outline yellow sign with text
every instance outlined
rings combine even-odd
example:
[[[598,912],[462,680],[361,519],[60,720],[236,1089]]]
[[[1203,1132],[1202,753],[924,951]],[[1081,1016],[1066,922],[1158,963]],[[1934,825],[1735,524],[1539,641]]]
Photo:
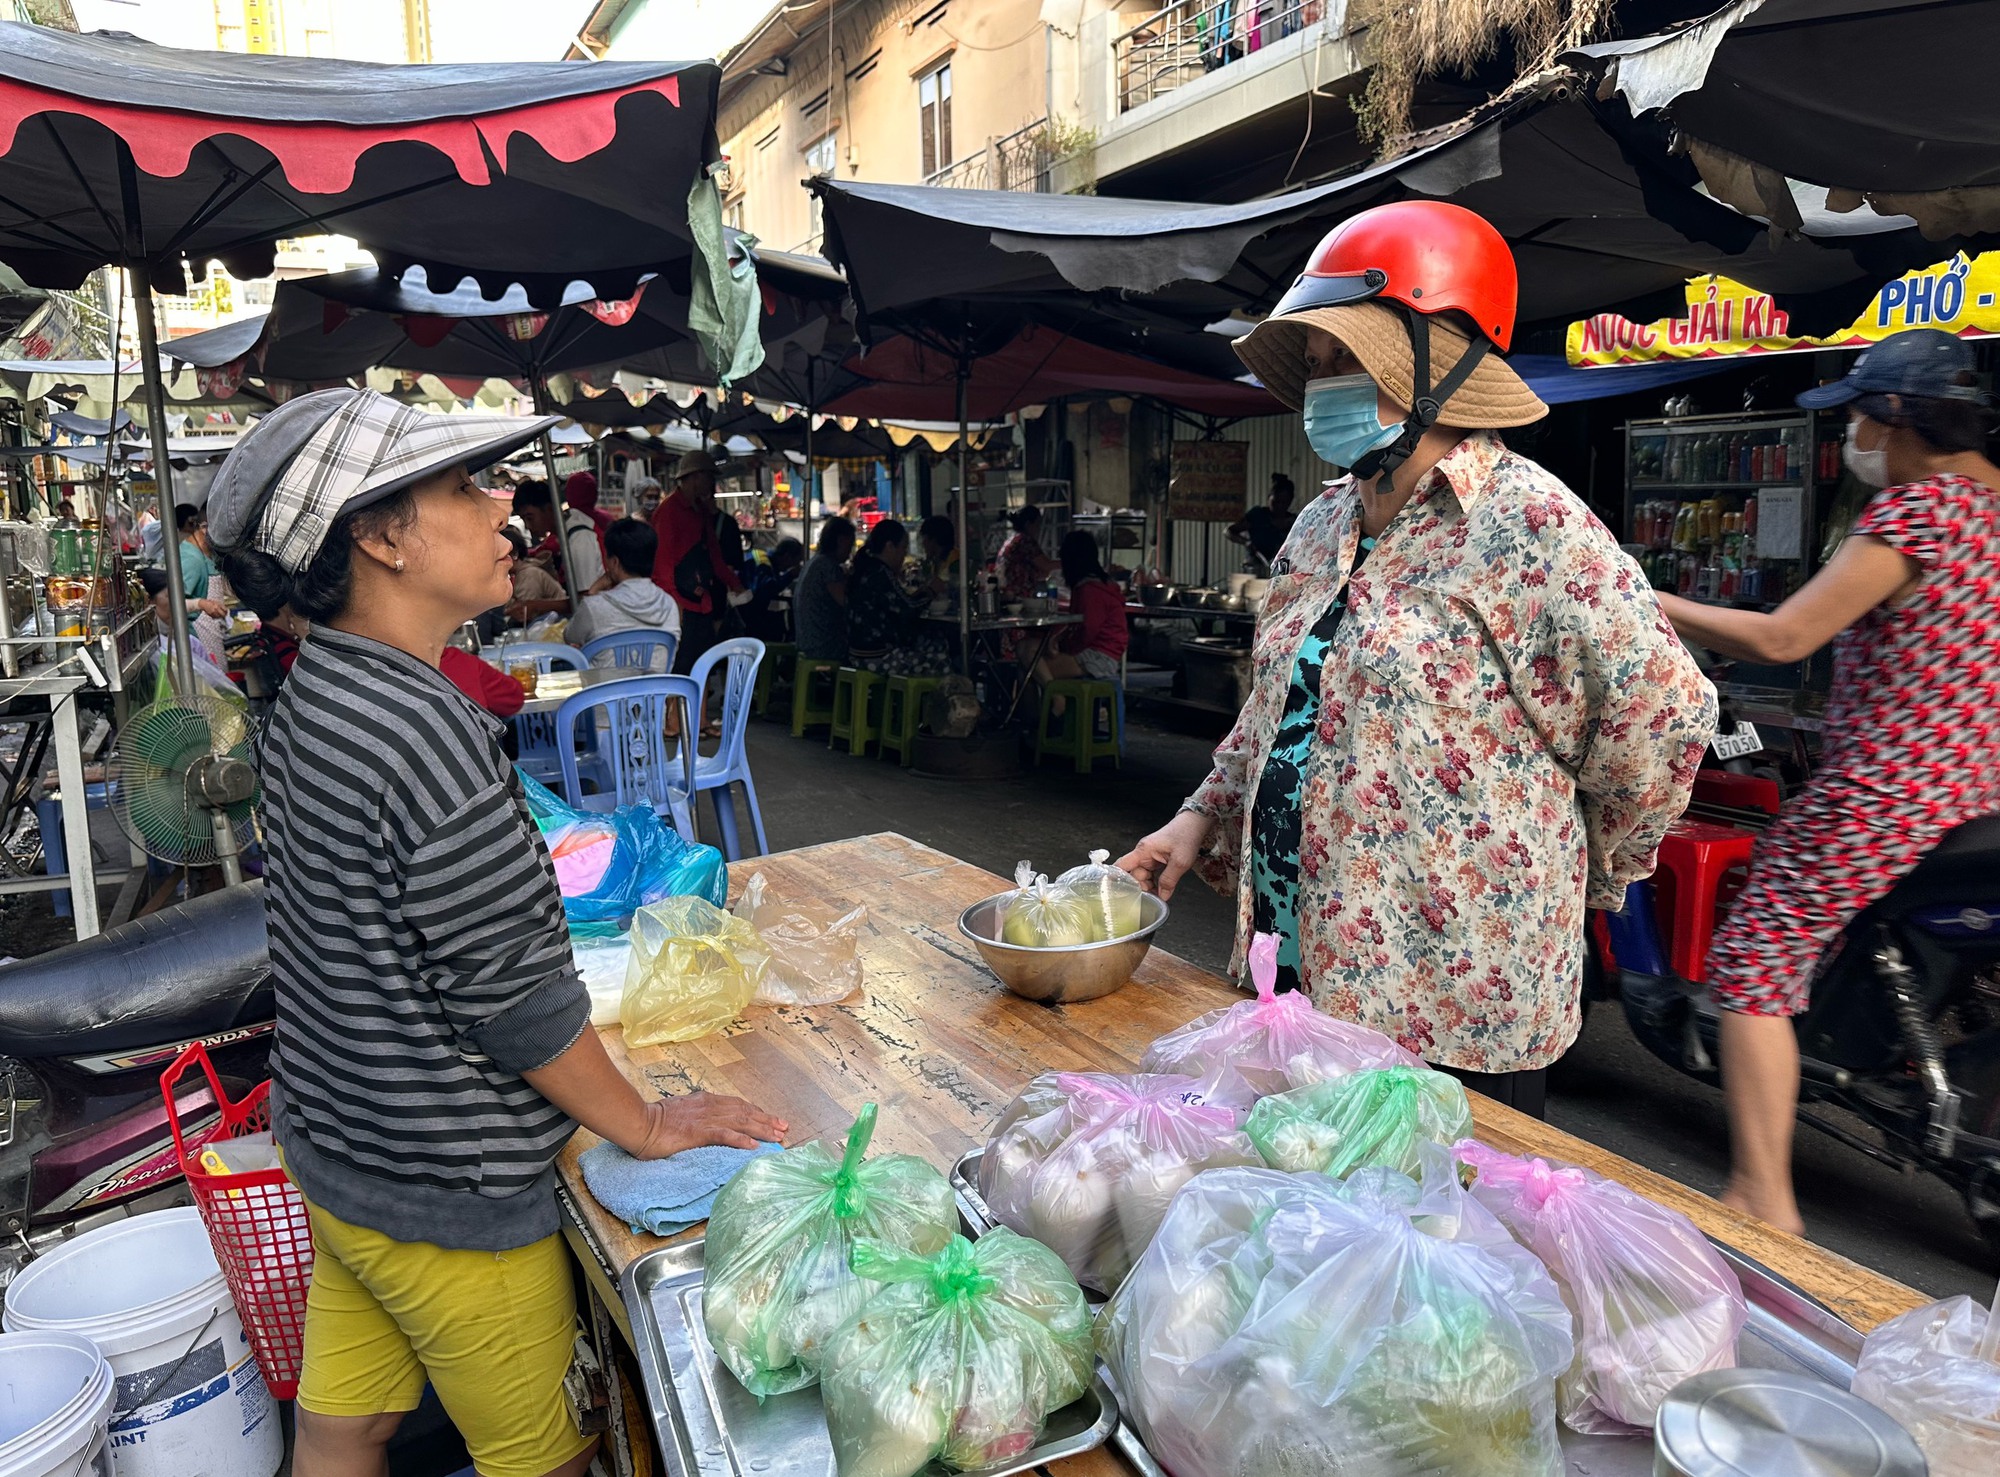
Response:
[[[1615,314],[1600,314],[1570,324],[1566,339],[1567,362],[1578,367],[1634,365],[1666,361],[1767,354],[1819,348],[1863,348],[1910,327],[1937,328],[1963,338],[2000,336],[2000,252],[1970,257],[1964,255],[1888,283],[1859,318],[1845,330],[1822,337],[1790,336],[1786,315],[1768,295],[1716,274],[1691,279],[1687,289],[1688,311],[1683,317],[1639,324]]]

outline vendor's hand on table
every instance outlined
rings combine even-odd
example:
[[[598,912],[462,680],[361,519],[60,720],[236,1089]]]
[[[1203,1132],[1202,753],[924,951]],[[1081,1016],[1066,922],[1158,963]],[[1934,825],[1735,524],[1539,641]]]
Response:
[[[781,1142],[788,1125],[737,1097],[698,1092],[647,1103],[647,1131],[644,1143],[628,1150],[637,1159],[657,1159],[703,1145],[719,1145],[749,1150],[761,1142]]]
[[[1165,901],[1170,900],[1179,881],[1194,864],[1213,824],[1212,818],[1193,811],[1183,811],[1165,826],[1139,841],[1129,853],[1115,862],[1117,867],[1133,876],[1142,886]]]

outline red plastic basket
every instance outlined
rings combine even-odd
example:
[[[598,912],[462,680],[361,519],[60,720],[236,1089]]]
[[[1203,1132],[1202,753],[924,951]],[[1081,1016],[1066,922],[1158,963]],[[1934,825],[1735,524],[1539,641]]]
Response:
[[[296,1396],[302,1362],[304,1320],[314,1252],[306,1206],[299,1189],[282,1169],[225,1175],[209,1173],[198,1164],[201,1150],[213,1142],[270,1128],[269,1081],[259,1084],[240,1102],[230,1103],[202,1044],[187,1047],[161,1077],[161,1084],[178,1156],[267,1386],[275,1398],[288,1401]],[[196,1137],[184,1140],[173,1089],[187,1068],[198,1063],[221,1110],[220,1121]]]

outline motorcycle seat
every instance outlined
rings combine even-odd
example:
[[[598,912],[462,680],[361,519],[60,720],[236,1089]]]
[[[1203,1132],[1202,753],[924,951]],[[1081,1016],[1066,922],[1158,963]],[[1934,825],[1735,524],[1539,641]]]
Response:
[[[1957,906],[1991,908],[1996,904],[1996,879],[2000,879],[2000,815],[1991,815],[1964,822],[1946,834],[1895,887],[1867,910],[1868,921],[1893,921],[1921,909]]]
[[[0,1055],[29,1059],[118,1053],[168,1045],[273,1018],[275,1006],[269,974],[262,881],[220,890],[119,926],[92,938],[0,968]]]

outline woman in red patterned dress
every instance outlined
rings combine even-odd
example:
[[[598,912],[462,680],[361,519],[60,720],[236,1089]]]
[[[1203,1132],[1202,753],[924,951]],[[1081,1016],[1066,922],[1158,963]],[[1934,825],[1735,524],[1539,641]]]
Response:
[[[1800,1059],[1791,1018],[1803,1011],[1821,958],[1852,917],[1891,889],[1952,826],[2000,809],[2000,503],[2000,471],[1983,453],[1992,417],[1974,379],[1970,346],[1936,329],[1897,334],[1866,352],[1844,379],[1799,396],[1803,407],[1848,406],[1845,464],[1858,479],[1880,488],[1830,562],[1805,587],[1769,614],[1708,607],[1662,595],[1662,607],[1684,638],[1728,657],[1765,664],[1799,662],[1835,639],[1836,657],[1823,760],[1811,782],[1758,841],[1749,883],[1714,940],[1709,981],[1722,1012],[1721,1061],[1732,1135],[1732,1173],[1724,1201],[1792,1233],[1802,1231],[1790,1165]]]

